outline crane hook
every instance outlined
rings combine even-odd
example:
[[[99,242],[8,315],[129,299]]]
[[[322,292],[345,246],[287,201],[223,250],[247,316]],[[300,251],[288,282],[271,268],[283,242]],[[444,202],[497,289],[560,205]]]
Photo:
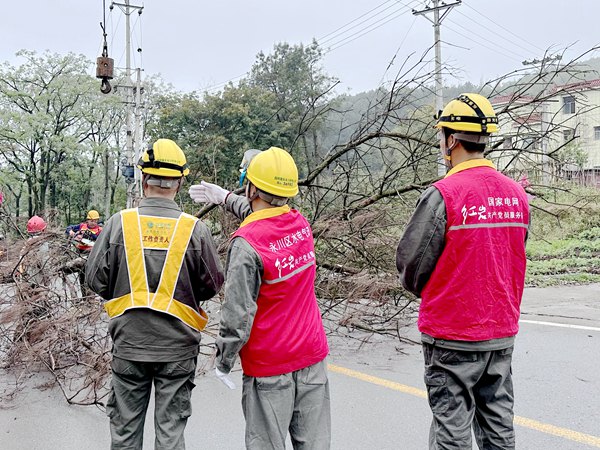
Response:
[[[100,89],[103,94],[107,94],[111,92],[112,88],[108,80],[108,78],[104,77],[102,79],[101,85],[101,89]]]

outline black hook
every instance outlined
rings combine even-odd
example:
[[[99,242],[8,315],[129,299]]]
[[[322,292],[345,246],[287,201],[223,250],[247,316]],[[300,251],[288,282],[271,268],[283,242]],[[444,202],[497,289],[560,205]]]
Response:
[[[105,76],[103,79],[102,77],[101,88],[102,89],[100,89],[103,94],[107,94],[111,92],[112,88],[107,78]]]

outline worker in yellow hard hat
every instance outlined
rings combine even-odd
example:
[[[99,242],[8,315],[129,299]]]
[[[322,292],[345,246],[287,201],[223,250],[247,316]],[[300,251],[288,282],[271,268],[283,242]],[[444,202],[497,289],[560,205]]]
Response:
[[[298,193],[298,171],[292,156],[282,148],[272,147],[254,155],[245,169],[246,189],[245,196],[238,196],[216,185],[204,182],[189,189],[193,201],[220,204],[241,219],[242,223],[231,239],[227,257],[225,294],[216,346],[216,376],[232,389],[236,386],[229,375],[239,354],[243,372],[242,406],[246,423],[246,449],[284,449],[288,431],[295,448],[329,449],[331,432],[329,386],[325,360],[328,353],[328,346],[314,289],[316,266],[314,243],[310,225],[300,212],[289,207],[288,201]]]
[[[429,448],[471,448],[472,429],[479,448],[515,449],[511,363],[524,285],[526,264],[525,245],[529,223],[528,199],[522,186],[496,170],[494,164],[483,155],[491,133],[498,132],[498,120],[490,101],[480,94],[465,93],[450,101],[439,115],[436,125],[441,151],[448,169],[446,176],[424,191],[398,245],[396,261],[403,286],[421,299],[418,324],[421,335],[425,365],[425,378],[433,420],[430,430]]]
[[[191,392],[193,388],[201,333],[209,318],[200,305],[219,291],[224,281],[223,272],[210,231],[199,219],[183,212],[174,200],[189,172],[185,154],[173,140],[159,139],[144,152],[137,165],[142,174],[143,198],[138,207],[121,211],[108,220],[87,261],[86,280],[89,287],[106,300],[105,308],[110,318],[109,331],[113,342],[112,377],[110,394],[106,407],[110,420],[112,448],[141,449],[146,412],[153,385],[155,393],[154,423],[155,427],[155,449],[185,449],[184,432],[191,410]]]
[[[86,220],[79,224],[68,226],[65,232],[67,236],[73,238],[76,247],[81,251],[86,252],[90,251],[99,235],[102,231],[102,227],[99,223],[100,215],[97,210],[89,210],[86,216]]]

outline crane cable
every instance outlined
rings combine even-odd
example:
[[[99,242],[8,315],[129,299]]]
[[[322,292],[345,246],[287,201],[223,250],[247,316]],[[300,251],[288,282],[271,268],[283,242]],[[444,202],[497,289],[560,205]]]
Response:
[[[103,45],[102,56],[104,57],[108,57],[108,46],[107,42],[106,23],[106,11],[105,0],[103,0],[103,21],[100,25],[103,32]]]

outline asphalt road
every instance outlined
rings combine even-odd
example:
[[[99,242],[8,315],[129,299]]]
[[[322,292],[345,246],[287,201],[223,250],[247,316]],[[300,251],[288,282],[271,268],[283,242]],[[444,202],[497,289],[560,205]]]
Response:
[[[600,448],[600,285],[526,290],[522,311],[521,331],[517,339],[513,362],[517,448],[569,450]],[[426,449],[430,417],[422,377],[422,356],[419,347],[374,335],[367,343],[332,339],[329,359],[333,426],[332,449]],[[101,412],[95,408],[67,406],[59,392],[30,388],[0,410],[0,449],[19,450],[104,450],[109,448],[108,421]],[[199,377],[193,395],[194,411],[186,431],[187,449],[242,450],[244,424],[240,404],[241,392],[239,388],[241,376],[238,370],[234,375],[239,389],[229,391],[211,375]],[[152,419],[147,423],[146,448],[152,448]],[[415,339],[418,335],[414,326],[407,329],[407,337]]]

